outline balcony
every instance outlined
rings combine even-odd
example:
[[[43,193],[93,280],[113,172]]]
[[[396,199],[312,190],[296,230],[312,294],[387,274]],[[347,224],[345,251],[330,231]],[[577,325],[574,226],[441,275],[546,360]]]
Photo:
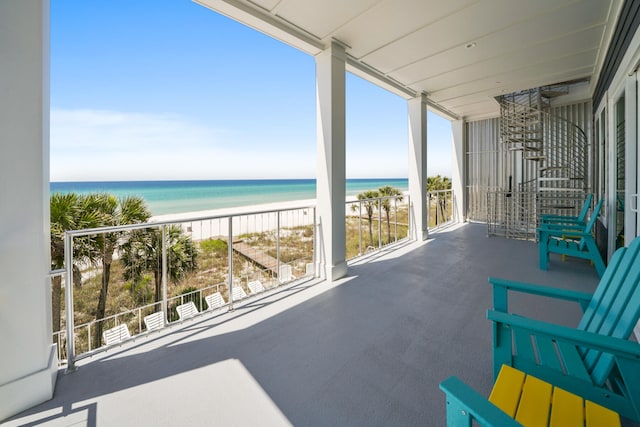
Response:
[[[312,280],[282,286],[235,304],[235,311],[216,311],[152,332],[78,361],[76,371],[59,377],[54,398],[8,421],[8,426],[29,424],[145,425],[150,423],[172,425],[445,425],[445,403],[437,384],[453,373],[486,396],[491,386],[491,327],[484,314],[491,303],[491,290],[485,279],[490,275],[591,292],[599,280],[593,267],[580,261],[553,259],[549,272],[538,270],[536,243],[487,237],[485,224],[443,226],[425,242],[402,242],[350,262],[348,277],[332,282]],[[510,301],[514,312],[572,326],[580,316],[580,308],[557,301],[550,302],[514,294]]]

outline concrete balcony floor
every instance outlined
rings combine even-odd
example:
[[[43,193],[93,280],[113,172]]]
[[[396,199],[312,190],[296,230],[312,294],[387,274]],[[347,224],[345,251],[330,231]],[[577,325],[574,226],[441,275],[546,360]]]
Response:
[[[201,316],[79,362],[77,372],[59,375],[55,398],[9,420],[5,425],[87,425],[91,426],[150,425],[247,425],[346,426],[445,425],[445,400],[437,385],[453,373],[486,396],[491,388],[491,327],[484,314],[491,304],[489,275],[591,292],[599,282],[595,270],[587,262],[552,257],[549,271],[539,271],[536,243],[486,237],[486,225],[468,224],[433,233],[427,242],[411,243],[351,264],[348,277],[334,283],[300,284],[250,299],[231,313],[222,312]],[[579,306],[513,294],[509,302],[514,312],[574,327],[580,316]]]

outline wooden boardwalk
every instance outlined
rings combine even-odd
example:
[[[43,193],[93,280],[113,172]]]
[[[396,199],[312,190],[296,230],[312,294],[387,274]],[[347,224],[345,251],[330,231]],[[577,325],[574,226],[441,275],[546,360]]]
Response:
[[[278,264],[277,259],[269,255],[265,252],[257,249],[241,241],[233,241],[233,251],[241,255],[249,260],[265,269],[273,272],[278,277]]]

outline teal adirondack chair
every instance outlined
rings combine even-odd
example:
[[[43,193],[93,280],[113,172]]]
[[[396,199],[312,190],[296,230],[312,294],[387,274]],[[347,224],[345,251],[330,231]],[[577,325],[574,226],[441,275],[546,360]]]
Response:
[[[616,251],[594,294],[590,294],[517,282],[495,278],[488,278],[493,287],[494,309],[488,311],[487,316],[493,323],[493,361],[495,378],[504,363],[612,410],[632,420],[640,421],[640,344],[628,340],[640,316],[640,236],[631,243],[630,248],[621,248]],[[578,302],[584,311],[582,319],[575,329],[534,320],[508,313],[508,291],[514,291]]]
[[[593,194],[589,193],[586,198],[583,205],[581,210],[577,216],[570,216],[547,214],[541,216],[541,224],[562,224],[569,225],[576,224],[581,226],[585,224],[587,219],[587,215],[593,199]]]
[[[556,253],[580,258],[589,260],[593,262],[600,278],[604,274],[605,266],[592,234],[592,230],[604,200],[600,200],[594,209],[589,220],[581,229],[573,227],[551,227],[543,225],[538,229],[539,245],[539,266],[543,271],[548,269],[549,253]]]

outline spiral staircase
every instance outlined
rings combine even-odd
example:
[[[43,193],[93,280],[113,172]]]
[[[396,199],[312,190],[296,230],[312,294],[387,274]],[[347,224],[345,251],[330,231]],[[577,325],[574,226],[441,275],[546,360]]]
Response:
[[[489,195],[489,234],[513,238],[535,239],[535,231],[541,215],[549,213],[571,215],[577,210],[586,196],[587,184],[587,154],[588,142],[584,131],[574,123],[550,113],[551,99],[568,93],[567,85],[556,85],[507,94],[497,98],[501,109],[500,132],[504,170],[502,180],[506,184],[503,191]]]

